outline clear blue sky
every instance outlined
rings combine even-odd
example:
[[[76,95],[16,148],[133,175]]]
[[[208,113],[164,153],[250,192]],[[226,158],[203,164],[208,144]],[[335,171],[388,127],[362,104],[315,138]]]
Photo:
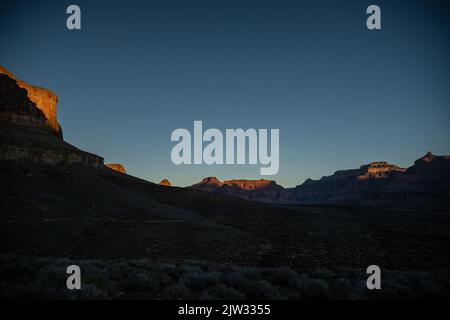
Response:
[[[182,1],[2,1],[0,5],[0,63],[26,82],[55,90],[59,97],[59,119],[67,141],[83,149],[103,156],[106,162],[119,162],[126,166],[130,174],[156,182],[166,177],[177,185],[189,185],[207,176],[216,176],[221,179],[238,178],[259,179],[259,166],[174,166],[170,159],[170,133],[177,128],[192,128],[193,120],[203,120],[204,127],[229,128],[280,128],[280,172],[273,179],[285,186],[295,186],[309,177],[318,179],[339,169],[354,168],[372,161],[384,160],[403,166],[409,166],[429,149],[438,154],[450,154],[450,31],[449,6],[447,1],[239,1],[232,0]],[[72,32],[66,29],[66,6],[77,3],[82,9],[82,31]],[[382,31],[370,32],[365,26],[367,5],[379,4],[382,11]]]

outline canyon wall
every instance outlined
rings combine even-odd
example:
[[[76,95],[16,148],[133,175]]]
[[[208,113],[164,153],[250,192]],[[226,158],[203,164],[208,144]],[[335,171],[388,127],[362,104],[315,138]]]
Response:
[[[17,85],[25,90],[30,101],[31,101],[35,104],[37,108],[41,110],[45,116],[47,125],[52,129],[52,131],[62,138],[62,132],[61,127],[57,119],[57,109],[58,99],[56,95],[51,91],[47,89],[31,85],[17,78],[11,73],[7,70],[4,67],[0,66],[0,74],[3,74],[16,81]]]
[[[287,201],[287,194],[285,189],[274,181],[261,179],[259,180],[247,180],[243,179],[227,180],[222,182],[215,177],[209,177],[190,187],[194,189],[219,193],[221,194],[243,198],[245,199],[266,202]]]
[[[160,181],[159,185],[165,186],[167,187],[171,187],[172,185],[170,181],[166,179],[164,179]]]
[[[124,166],[121,164],[113,163],[111,164],[105,164],[106,167],[120,173],[125,174],[126,174],[126,170]]]
[[[16,78],[4,68],[0,66],[0,161],[15,161],[24,160],[47,165],[63,165],[80,164],[95,167],[103,167],[103,158],[93,154],[80,150],[66,142],[62,138],[62,132],[58,122],[56,113],[57,97],[53,93],[46,89],[31,86]]]

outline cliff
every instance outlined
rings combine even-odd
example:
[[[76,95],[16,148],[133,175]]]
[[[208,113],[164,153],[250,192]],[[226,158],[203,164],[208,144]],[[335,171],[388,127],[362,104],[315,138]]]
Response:
[[[56,95],[51,91],[47,89],[31,85],[21,80],[17,79],[14,75],[4,68],[5,67],[0,66],[0,73],[7,76],[15,81],[18,86],[26,91],[28,99],[35,104],[36,107],[43,112],[46,120],[46,125],[57,135],[62,138],[62,130],[60,125],[57,119],[57,109],[58,99]]]
[[[406,169],[398,167],[398,166],[390,164],[386,162],[374,162],[367,165],[360,167],[360,174],[357,178],[358,180],[377,179],[382,179],[387,178],[393,174],[398,173],[402,173],[406,171]]]
[[[172,185],[170,181],[166,179],[164,179],[160,181],[159,185],[165,186],[167,187],[171,187]]]
[[[93,154],[80,150],[69,144],[62,139],[61,129],[56,119],[56,105],[57,99],[55,95],[46,89],[30,86],[22,81],[18,80],[3,68],[1,68],[0,77],[0,160],[7,161],[25,160],[48,165],[82,164],[97,167],[103,167],[103,158]]]
[[[435,156],[429,151],[425,156],[415,161],[414,165],[406,169],[384,162],[376,162],[362,166],[358,169],[339,171],[330,176],[324,177],[316,181],[309,179],[302,184],[291,190],[289,198],[294,202],[301,203],[319,203],[330,202],[334,203],[347,202],[376,201],[398,201],[434,197],[442,197],[446,198],[450,196],[450,156]]]
[[[358,201],[367,196],[368,194],[379,191],[388,184],[398,175],[404,173],[406,170],[395,165],[390,164],[386,162],[374,162],[367,165],[363,165],[358,169],[341,170],[336,172],[332,175],[323,177],[319,180],[314,180],[308,179],[303,184],[296,187],[290,191],[290,198],[295,202],[305,203],[328,202],[335,202]]]
[[[191,188],[233,196],[251,200],[270,202],[296,203],[325,202],[338,202],[359,199],[365,194],[372,192],[386,185],[390,179],[400,174],[403,174],[406,170],[395,165],[390,164],[386,162],[374,162],[367,165],[363,165],[358,169],[342,170],[336,171],[333,175],[323,178],[318,181],[308,179],[302,185],[292,189],[286,189],[271,180],[227,180],[223,182],[214,177],[210,177],[203,179],[200,183],[194,184]]]
[[[285,197],[285,189],[274,181],[261,179],[262,180],[243,180],[245,179],[227,180],[222,182],[215,177],[209,177],[203,179],[200,183],[194,184],[189,188],[207,191],[252,200],[266,202],[271,202],[282,201]]]
[[[191,188],[196,189],[207,191],[215,191],[219,188],[223,186],[223,183],[215,177],[208,177],[203,179],[202,180],[202,181],[198,183],[191,186]]]
[[[402,201],[414,199],[434,198],[445,199],[450,198],[450,156],[437,156],[429,152],[425,156],[415,161],[414,165],[407,169],[382,161],[361,166],[357,169],[339,170],[329,176],[325,176],[318,180],[307,179],[304,183],[294,188],[286,189],[271,180],[227,180],[222,182],[215,177],[204,178],[200,183],[194,184],[190,188],[252,200],[265,202],[306,204],[323,203],[340,203],[386,201]]]
[[[120,173],[125,174],[126,174],[126,170],[124,166],[121,164],[113,163],[115,164],[105,164],[105,168],[106,167]]]
[[[264,188],[269,188],[272,186],[276,186],[276,182],[272,180],[266,180],[262,179],[258,180],[245,180],[239,179],[241,180],[228,180],[224,181],[224,185],[235,186],[244,190],[254,190]]]

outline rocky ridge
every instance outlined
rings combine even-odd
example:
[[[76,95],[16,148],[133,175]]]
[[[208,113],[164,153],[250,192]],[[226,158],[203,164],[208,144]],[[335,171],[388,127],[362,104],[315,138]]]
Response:
[[[13,74],[0,65],[0,74],[5,75],[11,79],[15,81],[18,86],[26,91],[28,99],[35,104],[36,107],[43,112],[46,120],[45,121],[47,126],[50,127],[53,132],[62,138],[62,130],[60,125],[57,119],[57,111],[58,97],[51,91],[47,89],[31,85],[21,80],[16,78]]]
[[[61,165],[80,164],[103,168],[103,158],[93,154],[80,150],[66,142],[62,138],[62,131],[57,119],[57,97],[49,90],[29,85],[13,76],[4,68],[0,66],[0,160],[9,161],[25,160],[48,165]]]
[[[215,177],[209,177],[204,179],[199,183],[192,185],[191,188],[233,196],[251,200],[280,203],[303,203],[307,204],[322,203],[339,203],[381,201],[399,201],[429,197],[439,197],[450,198],[450,156],[437,156],[429,152],[425,156],[415,161],[414,165],[407,169],[382,161],[369,163],[357,169],[341,170],[337,171],[332,175],[323,177],[318,180],[307,179],[304,183],[294,188],[283,188],[274,181],[266,180],[229,180],[222,182]]]
[[[125,174],[127,173],[125,167],[121,164],[115,163],[111,163],[113,164],[105,164],[105,168],[106,167],[120,173]]]
[[[169,187],[173,186],[172,185],[170,181],[166,179],[164,179],[160,181],[159,185]]]
[[[208,191],[242,198],[250,200],[269,202],[281,201],[284,196],[285,189],[272,180],[266,180],[262,179],[258,180],[247,180],[241,179],[227,180],[222,182],[215,177],[207,177],[200,182],[191,186],[190,188],[200,190]]]

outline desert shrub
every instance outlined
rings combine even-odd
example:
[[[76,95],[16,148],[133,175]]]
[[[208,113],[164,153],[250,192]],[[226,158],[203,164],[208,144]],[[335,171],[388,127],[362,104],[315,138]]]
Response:
[[[268,269],[257,267],[239,267],[238,266],[237,271],[241,273],[247,278],[251,280],[258,280],[263,278],[263,276],[264,272]]]
[[[448,272],[439,272],[397,271],[383,270],[382,279],[382,290],[367,290],[365,269],[345,269],[334,271],[322,269],[316,270],[293,269],[286,267],[266,268],[243,267],[191,261],[179,264],[154,262],[148,259],[136,260],[116,260],[110,261],[88,260],[77,261],[66,259],[38,258],[14,256],[0,256],[0,298],[19,299],[100,299],[123,298],[190,299],[370,299],[397,299],[450,298],[450,276]],[[82,290],[67,290],[66,285],[67,276],[66,267],[72,264],[80,265],[82,272]]]
[[[108,271],[109,275],[110,278],[114,280],[119,280],[125,277],[126,275],[127,274],[131,272],[131,267],[130,269],[129,265],[124,262],[120,262],[114,263],[110,266]]]
[[[66,289],[66,284],[67,276],[65,267],[61,265],[50,264],[46,266],[36,270],[36,276],[35,280],[30,284],[33,286],[32,291],[39,295],[42,299],[67,299],[71,298],[74,294]]]
[[[219,282],[220,274],[216,272],[189,272],[191,273],[186,273],[182,275],[181,279],[182,283],[184,283],[186,287],[196,291],[202,291],[215,285]]]
[[[325,280],[329,280],[335,277],[335,273],[332,271],[327,269],[321,268],[314,270],[311,273],[310,271],[310,276],[313,278],[323,279]]]
[[[35,267],[29,259],[19,259],[12,257],[5,257],[5,260],[2,260],[2,263],[0,263],[0,279],[8,279],[20,281],[21,279],[25,279],[31,275],[35,272]]]
[[[138,292],[157,291],[159,287],[158,281],[150,274],[144,271],[137,269],[131,269],[131,272],[127,274],[124,278],[120,280],[119,285],[121,288],[127,291]]]
[[[118,291],[118,287],[117,282],[113,280],[109,277],[107,273],[103,273],[99,274],[95,274],[88,278],[81,281],[85,284],[87,284],[92,285],[100,289],[105,292],[108,296],[115,296]]]
[[[238,288],[244,284],[248,281],[249,281],[247,277],[242,273],[236,270],[231,271],[233,272],[225,272],[221,274],[221,281],[228,286],[235,288]]]
[[[412,289],[415,291],[417,297],[436,298],[442,298],[444,297],[449,298],[450,296],[449,292],[450,288],[450,281],[449,276],[442,273],[435,275],[428,274],[424,273],[416,274],[415,279],[411,279],[409,283],[415,283]]]
[[[365,281],[358,280],[346,278],[337,278],[333,287],[333,295],[336,299],[345,300],[362,300],[367,298],[367,291]]]
[[[272,287],[270,283],[264,280],[248,280],[241,285],[240,288],[245,295],[249,299],[283,299],[283,297],[279,296],[275,288]]]
[[[245,295],[233,288],[228,287],[222,284],[220,284],[208,289],[201,294],[200,299],[205,300],[241,300],[245,299]]]
[[[191,291],[182,283],[176,283],[178,284],[173,284],[163,289],[161,296],[162,299],[173,300],[193,299],[195,297]]]
[[[97,286],[90,284],[86,284],[88,285],[83,285],[82,290],[75,292],[78,294],[79,292],[79,297],[77,297],[77,298],[85,300],[99,300],[108,299],[109,297],[107,293],[108,292],[106,292],[100,288],[96,287]]]
[[[330,289],[329,286],[325,280],[309,278],[307,275],[302,275],[295,283],[296,287],[300,290],[300,292],[302,299],[311,300],[325,299],[329,298],[329,293]]]
[[[280,268],[276,268],[272,270],[268,269],[270,270],[268,272],[263,274],[263,277],[268,280],[271,281],[272,285],[276,285],[282,287],[295,288],[296,284],[297,279],[298,280],[299,276],[297,272],[292,269],[288,267],[282,267]]]
[[[189,264],[190,265],[184,265],[184,264],[179,267],[180,269],[180,273],[191,274],[197,274],[206,273],[207,271],[208,270],[203,269],[199,266],[197,266]]]
[[[414,272],[403,272],[397,271],[395,272],[385,272],[385,278],[382,282],[382,290],[376,294],[372,294],[370,298],[377,299],[420,299],[446,298],[450,297],[450,282],[448,274],[438,273]]]

